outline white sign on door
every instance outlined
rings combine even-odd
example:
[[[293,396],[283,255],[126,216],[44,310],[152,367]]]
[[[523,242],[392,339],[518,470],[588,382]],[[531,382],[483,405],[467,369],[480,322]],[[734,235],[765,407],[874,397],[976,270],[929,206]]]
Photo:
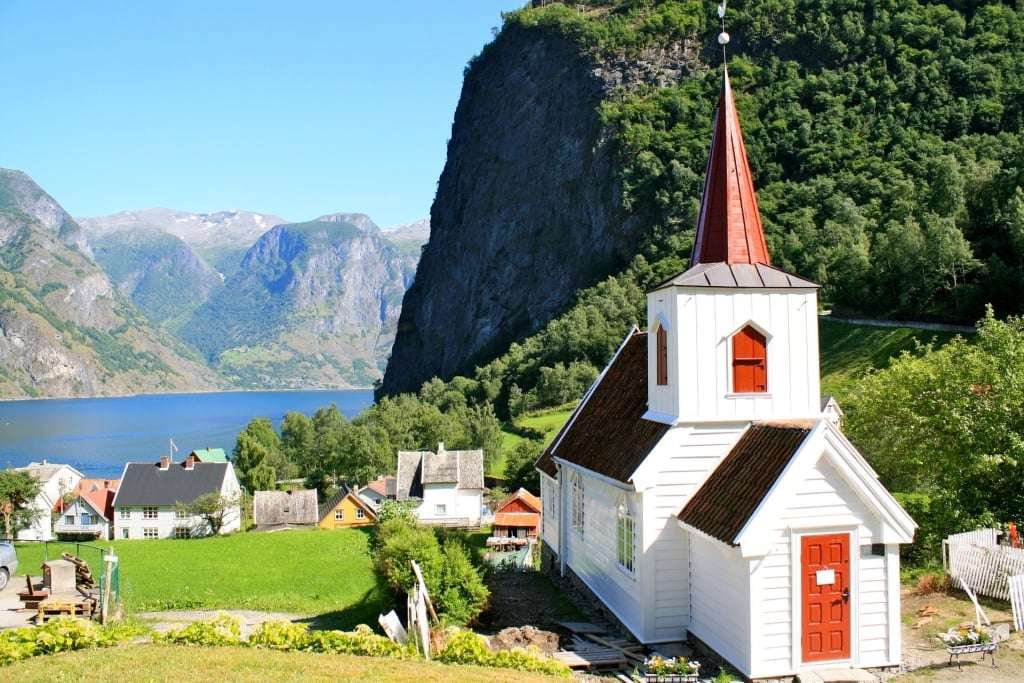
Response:
[[[820,586],[823,585],[831,585],[835,583],[835,571],[831,569],[825,569],[816,571],[816,584]]]

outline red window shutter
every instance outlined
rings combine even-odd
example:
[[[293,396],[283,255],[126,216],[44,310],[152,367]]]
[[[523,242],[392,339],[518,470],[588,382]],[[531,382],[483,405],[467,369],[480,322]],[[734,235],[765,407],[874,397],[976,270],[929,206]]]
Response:
[[[668,342],[667,333],[663,327],[659,325],[657,332],[657,384],[663,386],[668,384]]]
[[[733,392],[738,393],[762,393],[767,391],[766,352],[766,339],[762,334],[749,325],[733,337]]]

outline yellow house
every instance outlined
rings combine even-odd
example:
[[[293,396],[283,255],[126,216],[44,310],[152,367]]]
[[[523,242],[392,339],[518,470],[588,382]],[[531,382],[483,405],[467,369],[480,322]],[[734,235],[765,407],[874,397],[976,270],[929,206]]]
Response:
[[[320,517],[317,527],[324,529],[332,529],[358,527],[376,524],[377,516],[372,507],[347,487],[342,487],[336,495],[320,506]]]

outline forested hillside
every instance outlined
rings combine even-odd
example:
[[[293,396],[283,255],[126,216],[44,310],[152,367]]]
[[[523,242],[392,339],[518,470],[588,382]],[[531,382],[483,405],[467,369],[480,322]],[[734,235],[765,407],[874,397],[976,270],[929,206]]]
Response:
[[[1024,252],[1024,146],[1021,136],[1024,99],[1024,9],[993,2],[774,0],[729,3],[730,68],[773,258],[778,266],[822,283],[821,302],[835,310],[895,318],[979,319],[989,301],[999,315],[1021,311]],[[568,38],[601,73],[617,72],[624,85],[609,90],[595,112],[615,156],[612,171],[619,196],[607,200],[645,228],[632,256],[618,272],[577,293],[574,302],[537,331],[489,358],[467,349],[464,376],[448,382],[448,390],[482,402],[494,401],[504,416],[577,397],[634,322],[643,323],[645,287],[687,266],[721,72],[713,3],[631,0],[614,3],[589,2],[587,11],[556,3],[509,14],[502,32],[468,68],[471,74],[501,49],[502,42],[525,32]],[[693,54],[692,67],[667,80],[657,56]],[[504,292],[477,291],[493,308],[503,306]],[[561,193],[535,198],[556,212]],[[430,310],[436,300],[416,302]]]

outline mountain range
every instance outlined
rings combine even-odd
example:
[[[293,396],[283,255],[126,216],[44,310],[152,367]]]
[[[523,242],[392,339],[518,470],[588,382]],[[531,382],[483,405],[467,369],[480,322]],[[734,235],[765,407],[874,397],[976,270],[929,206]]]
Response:
[[[328,388],[369,386],[381,376],[392,341],[404,291],[412,281],[420,249],[429,237],[429,222],[419,221],[383,231],[365,214],[333,214],[302,223],[290,223],[277,215],[240,211],[197,213],[155,208],[76,220],[24,173],[0,169],[0,355],[0,395],[6,397],[99,395],[226,388]]]

